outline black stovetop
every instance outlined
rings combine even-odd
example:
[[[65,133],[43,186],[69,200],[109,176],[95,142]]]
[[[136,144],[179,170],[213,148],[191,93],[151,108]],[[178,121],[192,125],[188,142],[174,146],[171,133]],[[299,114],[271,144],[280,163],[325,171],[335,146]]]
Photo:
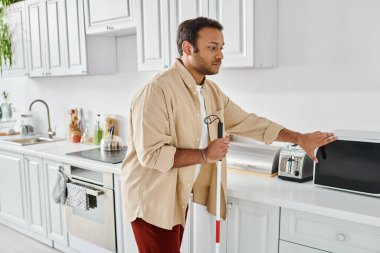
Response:
[[[65,155],[70,155],[88,159],[93,160],[109,163],[113,164],[117,164],[122,162],[126,154],[127,149],[128,148],[123,146],[121,150],[113,151],[103,151],[98,148],[87,150],[69,153]]]

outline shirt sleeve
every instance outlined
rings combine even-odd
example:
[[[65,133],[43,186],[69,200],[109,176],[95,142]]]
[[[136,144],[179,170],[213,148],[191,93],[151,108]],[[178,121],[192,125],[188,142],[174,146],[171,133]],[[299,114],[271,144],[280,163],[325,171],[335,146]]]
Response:
[[[138,160],[142,166],[147,168],[156,169],[162,172],[167,172],[173,167],[176,148],[170,145],[171,141],[169,118],[164,94],[161,88],[151,84],[143,88],[143,89],[135,99],[132,105],[131,115],[133,131],[133,136],[132,136],[136,151]]]
[[[255,139],[255,140],[263,142],[266,144],[270,144],[277,138],[279,133],[284,127],[263,117],[261,117],[253,113],[248,113],[242,109],[236,104],[228,97],[222,93],[222,95],[224,106],[224,112],[225,128],[228,133],[242,136]]]

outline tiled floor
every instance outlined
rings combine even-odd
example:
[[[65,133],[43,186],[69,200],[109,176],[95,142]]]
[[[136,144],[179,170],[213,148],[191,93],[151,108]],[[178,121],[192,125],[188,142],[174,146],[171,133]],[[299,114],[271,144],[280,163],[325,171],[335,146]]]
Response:
[[[7,227],[0,224],[0,252],[3,253],[59,253],[61,252],[50,247],[36,241],[30,238]]]

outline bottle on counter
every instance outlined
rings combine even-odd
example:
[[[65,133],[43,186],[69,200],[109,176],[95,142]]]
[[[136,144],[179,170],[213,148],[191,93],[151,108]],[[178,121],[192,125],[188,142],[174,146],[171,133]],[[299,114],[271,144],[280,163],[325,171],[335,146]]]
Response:
[[[103,136],[103,129],[101,128],[100,121],[100,114],[98,114],[96,120],[94,131],[94,143],[95,145],[99,145]]]
[[[90,144],[92,143],[92,139],[89,132],[89,125],[90,124],[86,123],[86,126],[83,134],[81,138],[81,143],[84,144]]]

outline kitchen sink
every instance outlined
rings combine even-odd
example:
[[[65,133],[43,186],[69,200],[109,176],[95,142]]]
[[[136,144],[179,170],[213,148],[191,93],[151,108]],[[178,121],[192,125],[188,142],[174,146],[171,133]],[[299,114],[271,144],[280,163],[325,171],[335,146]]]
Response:
[[[33,136],[35,137],[16,138],[10,139],[4,139],[0,141],[3,142],[19,145],[23,146],[26,145],[33,145],[37,144],[48,143],[57,141],[61,141],[64,139],[53,139],[45,137],[37,137]]]

